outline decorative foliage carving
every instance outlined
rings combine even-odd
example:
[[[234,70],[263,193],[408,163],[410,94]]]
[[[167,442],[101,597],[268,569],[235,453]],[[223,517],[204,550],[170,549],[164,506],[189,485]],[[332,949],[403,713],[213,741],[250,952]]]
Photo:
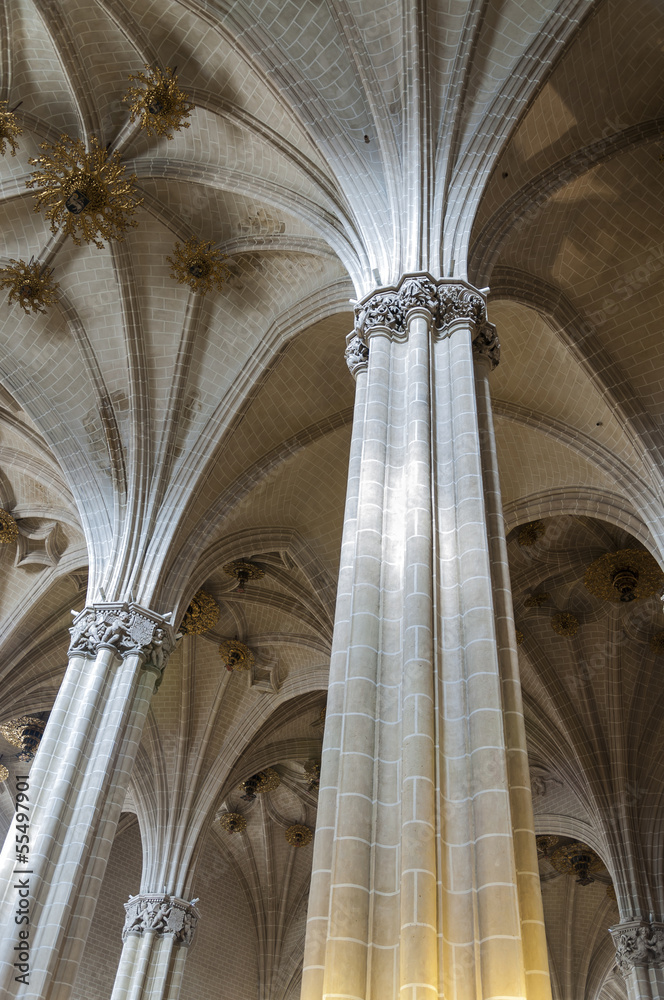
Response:
[[[584,576],[584,584],[590,593],[607,601],[627,603],[644,599],[660,591],[664,583],[664,573],[654,558],[644,549],[623,549],[612,553],[606,553],[591,564]]]
[[[16,155],[16,149],[18,148],[17,137],[22,134],[23,130],[19,125],[14,112],[10,111],[6,101],[0,101],[0,155],[4,155],[6,150],[7,144],[9,144],[12,157]]]
[[[469,320],[477,329],[473,344],[474,353],[488,357],[493,367],[499,363],[500,347],[495,328],[486,322],[486,310],[482,297],[464,284],[442,281],[437,283],[425,275],[405,276],[397,288],[378,291],[356,306],[354,330],[347,337],[346,359],[349,369],[354,376],[366,365],[369,351],[368,335],[372,329],[379,327],[386,329],[398,336],[405,333],[408,313],[413,309],[422,309],[430,314],[433,329],[440,335],[446,333],[456,320]]]
[[[551,621],[551,626],[554,632],[559,635],[566,638],[571,638],[577,633],[579,626],[579,620],[575,615],[569,612],[561,612],[552,616]]]
[[[229,833],[243,832],[246,828],[246,819],[241,813],[225,813],[219,817],[220,825]]]
[[[137,81],[144,86],[132,86],[123,99],[130,107],[131,122],[140,119],[141,126],[149,136],[165,136],[169,139],[173,138],[172,132],[191,127],[187,120],[195,106],[177,84],[177,76],[169,66],[164,72],[157,67],[152,68],[146,64],[147,73],[141,72],[129,77],[129,81]]]
[[[656,967],[660,968],[664,966],[664,924],[657,922],[633,921],[613,926],[610,930],[616,949],[616,964],[623,977],[627,978],[635,967]]]
[[[301,824],[292,824],[285,832],[285,838],[290,845],[296,847],[304,847],[311,843],[313,836],[313,832],[308,826]]]
[[[9,771],[5,765],[0,764],[0,783],[6,781],[9,776]]]
[[[193,291],[205,294],[214,288],[219,291],[231,273],[226,262],[227,257],[209,241],[200,240],[192,236],[183,245],[178,241],[174,244],[173,257],[167,256],[166,260],[171,265],[171,276],[182,284],[187,284]]]
[[[180,898],[164,893],[162,894],[140,894],[129,898],[128,902],[124,904],[126,914],[123,932],[123,941],[129,934],[142,936],[147,932],[162,935],[171,934],[175,944],[187,947],[191,945],[200,914],[193,904]]]
[[[400,307],[404,317],[412,309],[417,308],[424,309],[437,318],[439,308],[438,291],[434,282],[427,278],[421,277],[411,277],[404,280],[399,292]]]
[[[58,301],[57,291],[60,285],[52,280],[53,269],[42,265],[37,261],[26,262],[22,260],[11,259],[9,265],[0,269],[0,287],[11,289],[8,300],[11,305],[15,300],[26,313],[35,312],[46,313],[46,306],[54,304]]]
[[[126,229],[137,226],[137,220],[131,218],[142,202],[136,195],[134,185],[135,175],[127,176],[118,152],[109,155],[94,136],[90,138],[90,149],[86,150],[83,142],[63,134],[58,143],[51,146],[47,143],[40,144],[45,153],[28,161],[39,168],[25,184],[30,188],[37,188],[35,212],[44,208],[54,234],[61,228],[79,246],[82,242],[93,243],[101,250],[104,246],[102,240],[116,239],[122,242]]]
[[[439,288],[440,304],[440,319],[439,324],[440,328],[445,328],[455,321],[461,319],[466,319],[478,326],[485,321],[485,308],[483,300],[479,295],[462,285],[446,285]]]
[[[199,590],[194,596],[186,612],[179,627],[181,634],[201,634],[214,627],[220,616],[220,608],[212,596],[203,590]]]
[[[155,671],[161,676],[167,659],[174,646],[176,637],[171,626],[164,618],[133,604],[116,603],[112,604],[96,604],[77,615],[70,630],[71,638],[69,654],[94,656],[100,648],[111,648],[121,656],[132,653],[142,655],[144,667]]]
[[[9,544],[17,540],[19,535],[18,527],[12,515],[0,508],[0,544]]]
[[[523,644],[525,637],[523,632],[519,629],[515,627],[516,644],[519,645]]]
[[[356,308],[355,332],[363,340],[370,329],[379,326],[384,327],[397,333],[403,332],[405,328],[405,317],[399,296],[396,292],[377,292],[367,301]]]

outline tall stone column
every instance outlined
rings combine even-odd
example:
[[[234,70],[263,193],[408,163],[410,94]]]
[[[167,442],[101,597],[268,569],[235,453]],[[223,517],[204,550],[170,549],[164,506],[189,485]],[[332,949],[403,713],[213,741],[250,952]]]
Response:
[[[629,1000],[662,1000],[664,996],[664,923],[637,919],[616,925],[610,929],[616,950],[616,964],[625,981]]]
[[[499,362],[500,349],[495,327],[486,323],[473,341],[477,406],[487,527],[492,577],[498,659],[502,693],[504,726],[518,891],[528,997],[545,999],[550,993],[547,946],[540,886],[532,800],[510,580],[489,383],[489,376]]]
[[[178,1000],[187,953],[193,941],[196,926],[200,915],[194,904],[166,893],[142,893],[131,898],[125,905],[126,916],[123,934],[123,949],[112,994],[110,1000]]]
[[[509,733],[508,687],[518,683],[498,657],[497,629],[506,607],[494,595],[499,549],[485,496],[488,467],[475,378],[473,344],[489,337],[483,297],[467,284],[417,274],[360,303],[346,358],[358,377],[346,525],[343,545],[302,991],[302,999],[429,1000],[442,994],[460,999],[550,996],[546,971],[525,943],[532,892],[522,892],[517,872],[524,842],[534,834],[514,829],[515,779],[521,776],[510,760],[516,737]]]
[[[86,940],[153,690],[160,678],[176,638],[169,620],[135,604],[93,604],[74,618],[67,670],[32,768],[22,810],[27,819],[30,853],[17,855],[14,828],[9,831],[0,860],[0,915],[3,934],[0,946],[0,990],[1,996],[64,1000],[69,996]],[[19,897],[29,922],[14,923]],[[18,944],[26,955],[27,975],[16,963]]]

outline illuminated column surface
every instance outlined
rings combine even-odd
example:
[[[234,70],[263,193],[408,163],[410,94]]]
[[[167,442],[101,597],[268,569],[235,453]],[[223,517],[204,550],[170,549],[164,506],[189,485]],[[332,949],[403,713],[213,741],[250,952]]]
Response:
[[[10,828],[0,860],[0,924],[4,931],[0,944],[0,996],[30,1000],[65,1000],[70,994],[91,922],[150,701],[175,641],[174,630],[165,618],[135,604],[93,604],[78,615],[73,624],[68,667],[30,773],[27,811],[31,851],[18,860],[14,827]],[[13,916],[19,902],[18,880],[25,884],[29,923],[15,927]],[[27,946],[27,974],[16,966],[16,945]],[[19,938],[20,930],[27,930],[27,937]]]
[[[357,386],[344,531],[303,978],[302,1000],[432,1000],[441,996],[462,1000],[550,997],[515,649],[487,378],[500,349],[481,294],[464,282],[415,275],[360,302],[346,355]]]

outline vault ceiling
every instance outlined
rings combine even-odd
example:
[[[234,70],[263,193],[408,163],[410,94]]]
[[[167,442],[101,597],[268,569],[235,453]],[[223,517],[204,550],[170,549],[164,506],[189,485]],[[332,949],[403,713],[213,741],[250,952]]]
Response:
[[[630,538],[663,553],[662,238],[662,75],[664,16],[657,0],[447,0],[418,6],[397,0],[331,0],[293,3],[144,0],[8,0],[0,9],[0,99],[8,99],[24,127],[16,157],[0,158],[0,263],[33,255],[54,268],[62,302],[42,317],[0,303],[0,505],[16,513],[20,544],[0,547],[3,716],[49,709],[63,673],[71,609],[84,605],[88,567],[95,596],[123,583],[145,602],[182,611],[199,586],[211,591],[223,611],[208,637],[187,638],[172,659],[153,710],[128,808],[171,822],[169,799],[185,795],[180,775],[196,762],[200,826],[188,847],[204,853],[232,899],[271,924],[276,898],[261,895],[261,877],[242,881],[242,864],[260,865],[261,844],[281,835],[284,817],[313,825],[315,806],[300,772],[318,746],[340,546],[354,390],[342,359],[354,300],[409,269],[463,277],[492,288],[488,306],[502,343],[502,363],[491,378],[503,497],[510,527],[544,516],[549,538],[527,562],[513,535],[510,550],[532,756],[556,778],[536,804],[541,830],[571,836],[601,824],[602,762],[585,742],[587,717],[596,718],[598,742],[608,739],[612,692],[601,668],[588,689],[575,668],[607,647],[607,676],[631,691],[629,734],[643,746],[649,793],[660,795],[661,767],[647,748],[647,697],[655,698],[659,666],[647,643],[658,613],[653,601],[645,621],[593,602],[580,582],[586,562]],[[99,249],[54,237],[25,185],[40,144],[65,133],[118,149],[144,200],[126,240]],[[613,919],[610,901],[557,880],[544,886],[557,1000],[571,1000],[575,980],[587,982],[586,997],[622,998],[598,924]],[[172,66],[195,105],[189,128],[157,140],[128,125],[127,77],[148,65]],[[165,257],[190,235],[213,242],[229,256],[230,275],[222,289],[201,298],[173,280]],[[271,805],[254,804],[244,851],[219,828],[218,812],[239,808],[238,782],[271,764],[282,772],[284,787]],[[302,931],[297,916],[305,865],[300,854],[285,892],[283,942],[252,975],[273,976],[287,998]],[[256,671],[230,674],[220,666],[218,643],[235,635],[255,649]],[[221,567],[243,557],[266,566],[266,579],[239,598]],[[583,625],[573,642],[553,635],[549,619],[554,608],[578,610]],[[527,611],[523,603],[536,586],[552,592],[551,608]],[[109,574],[110,563],[124,565],[122,581]],[[609,870],[612,845],[598,837]],[[575,942],[562,916],[572,909]]]

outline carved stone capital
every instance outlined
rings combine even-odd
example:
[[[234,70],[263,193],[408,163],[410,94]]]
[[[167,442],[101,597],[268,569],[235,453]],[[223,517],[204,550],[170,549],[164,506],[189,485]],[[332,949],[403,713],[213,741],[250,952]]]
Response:
[[[616,949],[616,964],[623,977],[627,978],[636,967],[664,967],[664,924],[657,922],[648,922],[641,920],[635,920],[622,923],[609,929]]]
[[[482,358],[487,360],[492,370],[496,368],[500,360],[500,345],[495,326],[487,322],[482,324],[478,332],[472,342],[473,353],[476,358]]]
[[[175,944],[188,947],[192,944],[195,931],[200,914],[193,903],[165,893],[148,893],[131,896],[124,905],[126,913],[122,937],[124,942],[128,935],[142,936],[147,933],[163,935],[171,934]]]
[[[354,330],[347,336],[346,361],[353,376],[367,366],[371,331],[378,328],[388,331],[396,339],[404,337],[407,331],[407,316],[414,310],[422,311],[429,316],[431,328],[437,337],[448,336],[457,322],[468,321],[476,328],[472,350],[487,357],[494,368],[498,363],[500,350],[495,328],[486,321],[486,309],[483,297],[469,285],[449,279],[435,280],[428,275],[406,275],[396,286],[376,291],[356,306]]]
[[[143,656],[143,666],[156,672],[160,677],[178,636],[168,620],[162,616],[133,603],[129,604],[119,602],[115,603],[92,604],[75,616],[70,632],[71,636],[69,655],[96,656],[99,649],[106,648],[114,650],[119,657],[134,653]]]
[[[474,326],[478,327],[486,321],[486,310],[484,301],[478,293],[465,285],[457,284],[444,284],[439,287],[440,310],[438,328],[444,330],[457,320],[469,320]]]

